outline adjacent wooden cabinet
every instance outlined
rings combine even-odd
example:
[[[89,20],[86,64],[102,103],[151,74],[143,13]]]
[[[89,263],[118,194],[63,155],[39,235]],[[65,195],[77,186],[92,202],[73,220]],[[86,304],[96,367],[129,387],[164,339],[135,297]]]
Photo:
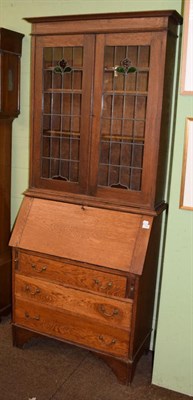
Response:
[[[33,335],[41,334],[49,336],[90,349],[105,360],[123,383],[131,383],[137,361],[149,344],[151,329],[162,217],[162,211],[167,208],[164,198],[168,146],[176,43],[178,27],[182,22],[181,16],[175,11],[149,12],[27,18],[32,25],[32,63],[31,136],[30,186],[26,193],[15,225],[10,244],[13,248],[13,305],[13,334],[14,344],[21,345]]]
[[[8,245],[10,237],[10,202],[11,180],[11,157],[12,135],[12,122],[18,115],[20,111],[19,97],[20,91],[20,62],[22,41],[23,35],[17,32],[9,30],[4,28],[0,28],[0,316],[9,313],[11,308],[11,250]]]

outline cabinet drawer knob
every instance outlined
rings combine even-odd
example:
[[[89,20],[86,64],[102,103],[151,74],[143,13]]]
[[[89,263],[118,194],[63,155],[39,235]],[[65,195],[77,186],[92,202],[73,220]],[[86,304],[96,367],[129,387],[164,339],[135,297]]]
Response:
[[[36,272],[40,273],[44,271],[46,271],[47,267],[48,266],[44,266],[40,268],[38,268],[36,264],[32,263],[31,266]]]
[[[36,320],[40,320],[40,316],[39,315],[31,316],[30,315],[28,312],[25,312],[25,317],[28,319]]]
[[[99,311],[104,315],[108,317],[113,317],[111,316],[117,315],[119,314],[119,310],[115,308],[110,312],[108,312],[103,304],[100,304],[99,307]]]
[[[114,338],[109,342],[106,341],[103,335],[100,335],[99,338],[99,340],[105,344],[105,345],[109,346],[113,345],[118,341]]]
[[[24,289],[25,291],[30,293],[31,295],[35,295],[39,293],[40,293],[40,289],[38,288],[39,287],[35,288],[34,292],[29,285],[26,285]]]

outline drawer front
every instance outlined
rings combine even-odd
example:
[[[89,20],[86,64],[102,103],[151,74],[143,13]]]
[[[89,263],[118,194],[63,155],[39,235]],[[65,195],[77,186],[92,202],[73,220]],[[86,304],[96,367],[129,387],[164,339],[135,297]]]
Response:
[[[33,302],[24,301],[16,297],[15,302],[15,310],[14,314],[15,324],[25,328],[31,329],[34,331],[54,337],[62,339],[72,343],[81,345],[90,349],[101,351],[105,353],[126,358],[128,355],[130,333],[126,330],[114,327],[110,327],[106,324],[96,323],[96,321],[89,318],[81,318],[65,311],[47,307]]]
[[[19,253],[18,266],[19,271],[30,276],[34,276],[39,277],[75,287],[78,287],[102,293],[114,296],[121,297],[125,297],[127,281],[126,277],[108,273],[99,271],[97,270],[69,264],[57,261],[51,259],[25,254],[27,253]]]
[[[119,326],[126,329],[130,329],[132,313],[132,300],[121,300],[105,297],[101,295],[83,291],[72,288],[59,285],[42,280],[24,276],[16,273],[15,280],[15,293],[16,297],[24,299],[48,306],[64,310],[74,315],[91,318],[98,322],[106,323],[112,326]]]

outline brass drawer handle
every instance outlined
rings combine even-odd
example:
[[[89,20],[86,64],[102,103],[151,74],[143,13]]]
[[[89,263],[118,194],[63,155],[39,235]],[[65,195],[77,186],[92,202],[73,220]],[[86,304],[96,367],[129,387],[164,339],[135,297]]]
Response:
[[[113,283],[111,281],[106,284],[108,285],[104,286],[101,285],[100,284],[100,281],[97,279],[93,279],[93,280],[96,285],[100,285],[100,290],[106,290],[110,289],[113,285]]]
[[[28,312],[25,312],[25,316],[27,319],[38,320],[36,321],[40,320],[40,316],[39,315],[33,316],[35,317],[30,316]]]
[[[99,338],[99,340],[105,344],[105,345],[110,346],[116,344],[117,340],[117,339],[114,338],[110,341],[112,342],[107,343],[109,342],[106,342],[103,335],[100,335]]]
[[[32,262],[31,266],[36,272],[40,273],[44,271],[46,271],[47,267],[48,266],[44,266],[39,269],[37,268],[36,264],[33,264]]]
[[[111,311],[113,312],[109,312],[104,308],[106,307],[102,304],[100,304],[99,307],[99,311],[104,315],[108,317],[113,317],[111,316],[117,315],[119,314],[119,310],[115,308]]]
[[[25,291],[30,293],[31,295],[35,295],[40,293],[40,289],[37,287],[33,292],[31,289],[29,285],[25,285],[24,289]]]

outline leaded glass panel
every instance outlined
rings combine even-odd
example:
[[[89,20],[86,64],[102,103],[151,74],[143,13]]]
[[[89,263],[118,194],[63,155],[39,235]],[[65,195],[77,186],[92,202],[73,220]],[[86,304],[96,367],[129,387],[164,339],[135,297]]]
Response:
[[[114,187],[123,189],[140,191],[143,166],[143,155],[145,139],[145,132],[147,101],[148,92],[149,70],[150,50],[149,46],[106,46],[104,58],[104,73],[101,124],[100,151],[98,182],[98,186]]]
[[[63,180],[71,182],[79,182],[79,164],[80,142],[81,115],[82,95],[83,54],[83,47],[46,47],[43,52],[43,92],[42,96],[43,100],[42,123],[41,154],[41,174],[42,178]]]

